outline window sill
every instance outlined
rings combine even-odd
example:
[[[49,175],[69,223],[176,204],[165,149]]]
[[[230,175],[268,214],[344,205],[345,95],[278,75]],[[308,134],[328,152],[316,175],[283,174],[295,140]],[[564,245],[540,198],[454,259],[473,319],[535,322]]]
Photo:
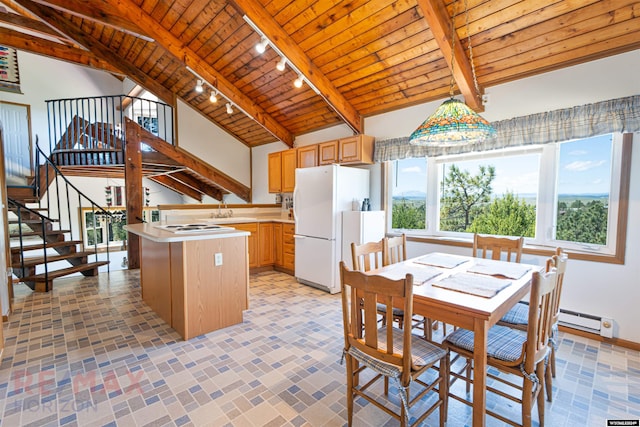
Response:
[[[603,254],[597,254],[590,252],[586,252],[575,250],[565,250],[570,259],[594,262],[623,265],[624,263],[624,255],[617,254],[613,255]],[[432,244],[455,247],[465,247],[471,249],[474,243],[470,240],[455,238],[412,235],[407,234],[407,241],[414,242]],[[551,247],[535,245],[525,245],[523,249],[523,254],[542,256],[551,256],[555,254],[555,247]]]

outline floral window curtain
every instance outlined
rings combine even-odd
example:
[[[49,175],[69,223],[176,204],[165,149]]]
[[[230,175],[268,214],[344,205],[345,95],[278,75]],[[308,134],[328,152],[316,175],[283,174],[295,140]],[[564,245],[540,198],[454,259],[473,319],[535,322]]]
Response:
[[[17,52],[12,48],[0,45],[0,90],[10,92],[21,93],[20,86]]]
[[[640,132],[640,95],[606,101],[499,121],[492,123],[496,130],[496,136],[493,140],[462,147],[436,147],[414,146],[409,144],[409,137],[404,137],[375,142],[374,158],[376,162],[416,157],[430,157],[476,151],[486,151],[510,147],[542,144],[583,138],[615,132]]]

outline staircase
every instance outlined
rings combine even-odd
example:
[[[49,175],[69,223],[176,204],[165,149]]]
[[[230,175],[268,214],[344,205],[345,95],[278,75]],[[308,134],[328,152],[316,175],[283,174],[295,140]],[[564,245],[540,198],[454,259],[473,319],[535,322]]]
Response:
[[[75,273],[80,273],[86,276],[94,276],[98,274],[98,267],[109,264],[109,261],[99,261],[95,250],[91,251],[78,251],[78,247],[83,241],[70,239],[71,231],[59,228],[59,219],[54,219],[47,216],[47,209],[31,208],[26,204],[33,204],[33,199],[19,201],[9,197],[8,216],[8,222],[11,251],[11,262],[13,273],[19,280],[37,292],[49,292],[53,287],[53,280],[62,277]],[[94,257],[95,261],[90,261],[90,257]]]

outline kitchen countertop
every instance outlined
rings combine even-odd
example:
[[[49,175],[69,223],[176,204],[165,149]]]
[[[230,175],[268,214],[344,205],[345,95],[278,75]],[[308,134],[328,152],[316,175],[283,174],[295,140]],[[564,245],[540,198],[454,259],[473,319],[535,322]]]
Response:
[[[275,222],[293,224],[296,222],[292,219],[284,218],[280,217],[262,216],[251,217],[241,216],[236,217],[220,218],[195,218],[195,221],[201,221],[205,222],[209,224],[218,224],[222,225],[226,224],[241,223],[266,222]]]
[[[245,236],[250,236],[249,232],[238,230],[231,228],[224,228],[216,230],[197,231],[189,232],[183,232],[177,233],[159,227],[167,224],[159,222],[154,223],[142,223],[127,225],[123,227],[127,231],[155,242],[176,242],[196,240],[218,239],[223,238]],[[193,224],[193,221],[188,221],[183,224]],[[208,224],[213,224],[213,222],[208,222]]]

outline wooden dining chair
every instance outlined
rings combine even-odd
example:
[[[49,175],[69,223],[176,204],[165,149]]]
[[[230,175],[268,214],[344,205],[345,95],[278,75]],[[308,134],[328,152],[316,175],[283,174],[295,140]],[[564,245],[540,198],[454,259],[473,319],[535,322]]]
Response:
[[[389,265],[404,261],[407,259],[406,236],[404,233],[402,235],[393,237],[384,237],[383,242],[384,264]],[[419,329],[423,331],[424,338],[430,341],[432,340],[432,331],[438,323],[422,316],[414,316],[412,325],[414,329]]]
[[[531,426],[533,405],[537,402],[539,425],[544,427],[544,391],[542,391],[545,379],[545,360],[550,350],[551,323],[553,319],[553,295],[558,283],[558,277],[555,267],[548,272],[542,273],[536,272],[532,275],[527,328],[526,333],[508,327],[497,325],[489,329],[487,339],[487,365],[496,369],[522,378],[521,385],[511,381],[506,377],[496,375],[488,370],[486,376],[499,384],[499,390],[488,385],[487,390],[521,404],[522,419],[521,424],[493,411],[486,410],[486,413],[512,425]],[[474,356],[474,332],[459,328],[444,339],[445,348],[462,356],[470,363]],[[472,381],[469,371],[465,367],[458,371],[451,369],[450,375],[454,378],[451,384],[457,379],[462,379],[468,383]],[[505,390],[505,384],[520,391],[521,395],[517,397]],[[450,396],[468,404],[473,404],[462,397],[451,394]]]
[[[558,326],[560,311],[560,302],[563,283],[568,257],[562,248],[557,248],[553,257],[547,260],[546,267],[546,272],[555,267],[558,277],[558,284],[554,292],[552,299],[552,326],[551,343],[548,366],[545,372],[545,386],[548,401],[552,402],[552,380],[556,375],[556,369],[555,358],[558,347]],[[499,325],[510,327],[521,330],[526,330],[528,325],[528,305],[523,302],[519,302],[502,317],[498,324]]]
[[[495,260],[501,260],[503,256],[506,256],[506,261],[520,263],[524,241],[524,237],[508,237],[484,235],[475,233],[474,236],[472,257],[489,258]]]
[[[448,372],[447,353],[444,349],[411,333],[411,317],[413,310],[413,276],[409,273],[402,279],[394,280],[381,276],[364,274],[359,271],[350,271],[342,261],[340,265],[341,288],[344,334],[344,353],[346,357],[348,426],[352,426],[354,401],[359,396],[399,420],[401,426],[419,425],[439,407],[439,426],[444,426],[446,421]],[[403,329],[394,327],[392,323],[379,329],[377,322],[377,307],[381,300],[389,312],[396,305],[402,306],[405,314]],[[388,381],[394,382],[400,397],[399,405],[388,398]],[[422,398],[437,389],[438,393],[435,402],[428,407]],[[385,380],[383,396],[373,385],[381,379]],[[431,369],[438,370],[438,375],[429,383],[426,373]],[[420,413],[410,414],[410,410],[415,407],[420,408]],[[419,388],[409,393],[409,385]],[[366,382],[360,375],[367,371]],[[415,416],[413,423],[408,422]]]
[[[385,264],[384,239],[378,241],[365,243],[359,245],[353,242],[351,244],[353,270],[358,271],[365,272],[383,267]],[[402,309],[395,307],[392,313],[392,320],[398,323],[399,327],[402,327],[404,314]],[[381,318],[382,326],[386,325],[387,317],[386,306],[380,303],[379,310],[379,314]]]

